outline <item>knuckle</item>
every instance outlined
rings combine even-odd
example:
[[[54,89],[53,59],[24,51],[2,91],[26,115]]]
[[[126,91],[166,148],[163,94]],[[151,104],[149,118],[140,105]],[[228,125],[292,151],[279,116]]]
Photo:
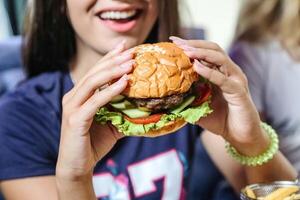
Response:
[[[247,98],[249,95],[248,89],[244,87],[241,87],[239,92],[240,94],[240,96],[245,97]]]
[[[70,126],[72,126],[77,125],[79,121],[79,117],[74,113],[73,113],[69,115],[66,120],[67,120],[67,124]]]
[[[92,88],[96,85],[97,81],[96,77],[95,76],[91,76],[87,78],[86,85],[90,88]]]
[[[110,56],[110,61],[113,65],[117,63],[118,63],[118,58],[116,56],[112,56],[111,58]]]
[[[111,67],[111,69],[107,72],[109,76],[110,79],[116,78],[114,77],[122,71],[117,67],[113,66],[115,67]]]
[[[242,80],[245,84],[246,85],[248,86],[248,80],[246,75],[244,74],[242,74],[241,77]]]
[[[210,68],[208,68],[208,77],[207,75],[208,79],[208,80],[213,81],[214,75],[214,70]]]
[[[220,45],[214,42],[212,42],[212,46],[216,49],[221,49],[221,47],[219,46]]]
[[[97,105],[99,102],[100,101],[99,98],[101,98],[102,94],[101,96],[98,92],[97,94],[93,95],[89,100],[90,105]]]
[[[107,79],[105,80],[109,80],[109,81],[113,79],[114,79],[116,72],[117,71],[115,67],[111,67],[110,69],[107,69],[103,71],[103,75],[101,75]]]
[[[220,76],[220,84],[219,82],[220,86],[224,86],[227,85],[228,81],[228,78],[224,76]]]
[[[62,105],[65,106],[66,106],[70,97],[71,93],[69,92],[65,94],[62,99]]]
[[[105,89],[105,91],[107,98],[111,99],[114,95],[115,91],[115,89],[114,85],[112,85],[108,87]]]
[[[93,75],[89,76],[84,84],[89,90],[93,90],[101,86],[101,79],[102,75]]]
[[[219,53],[221,63],[223,63],[223,64],[227,63],[228,59],[228,57],[222,53]]]
[[[73,110],[69,108],[63,107],[62,110],[62,118],[65,119],[70,118],[68,117],[72,114]]]

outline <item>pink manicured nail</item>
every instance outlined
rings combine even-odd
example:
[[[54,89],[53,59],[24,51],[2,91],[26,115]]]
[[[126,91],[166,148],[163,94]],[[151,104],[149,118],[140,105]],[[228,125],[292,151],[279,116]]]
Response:
[[[194,59],[194,63],[197,68],[202,68],[202,64],[198,61],[200,60]]]
[[[125,74],[120,78],[120,82],[128,81],[129,80],[129,76],[126,74]]]
[[[187,41],[178,37],[172,36],[169,38],[169,39],[173,41],[174,43],[181,44],[185,44],[186,42]]]
[[[125,74],[113,85],[113,89],[118,90],[123,87],[124,83],[128,81],[129,79],[128,75],[126,74]]]
[[[134,56],[133,55],[128,53],[129,54],[125,53],[127,54],[122,54],[116,59],[120,60],[124,60],[127,61],[125,60],[130,59]]]
[[[122,40],[119,44],[115,46],[114,50],[121,50],[125,48],[126,39]]]
[[[121,54],[125,55],[132,55],[135,49],[133,48],[129,49],[128,49]]]
[[[127,69],[131,69],[133,64],[136,62],[133,60],[131,60],[127,62],[121,65],[120,64],[120,68]]]
[[[188,51],[194,51],[195,49],[195,48],[184,44],[179,46],[181,47],[179,48],[181,48]]]

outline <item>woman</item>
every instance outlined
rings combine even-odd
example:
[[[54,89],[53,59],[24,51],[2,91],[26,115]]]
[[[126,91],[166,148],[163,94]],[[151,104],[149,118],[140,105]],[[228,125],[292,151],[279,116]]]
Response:
[[[119,0],[71,0],[63,1],[52,1],[33,1],[33,13],[29,14],[29,20],[25,43],[25,61],[29,76],[34,77],[22,85],[16,91],[3,99],[0,106],[1,136],[1,187],[7,199],[94,199],[98,198],[121,199],[139,198],[150,199],[184,199],[188,186],[188,167],[193,155],[192,149],[197,137],[196,127],[186,126],[176,133],[154,139],[124,137],[109,126],[95,124],[92,119],[98,108],[104,105],[125,88],[127,83],[127,74],[132,68],[132,51],[126,49],[145,42],[154,42],[158,40],[166,40],[168,36],[176,34],[177,26],[174,22],[178,22],[176,1],[140,0],[131,1]],[[194,60],[194,70],[220,88],[216,91],[212,105],[215,112],[197,123],[208,130],[223,137],[242,154],[250,157],[258,155],[265,151],[272,142],[260,125],[259,117],[249,96],[246,79],[239,69],[215,43],[201,41],[187,41],[172,36],[173,41],[185,50],[186,54]],[[250,182],[267,181],[282,179],[294,179],[296,175],[293,169],[280,153],[276,152],[272,160],[259,167],[243,167],[239,164],[240,170],[249,177],[237,177],[232,181],[240,187]],[[100,92],[95,91],[116,77],[120,80]],[[203,65],[198,60],[218,66],[220,71]],[[227,160],[222,164],[228,167]],[[218,154],[220,160],[224,154]]]
[[[250,92],[262,119],[266,121],[273,126],[278,133],[280,138],[281,144],[280,148],[299,173],[300,170],[300,156],[299,152],[300,146],[300,105],[297,99],[299,98],[298,87],[300,83],[300,1],[295,1],[273,0],[271,1],[246,1],[238,23],[236,39],[231,51],[232,58],[242,69],[245,73],[249,81]]]

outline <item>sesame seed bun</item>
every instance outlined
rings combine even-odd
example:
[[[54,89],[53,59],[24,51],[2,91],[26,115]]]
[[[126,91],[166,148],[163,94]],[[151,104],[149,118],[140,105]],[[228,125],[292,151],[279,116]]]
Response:
[[[135,50],[134,57],[136,63],[132,72],[129,76],[129,83],[123,94],[131,98],[159,98],[176,94],[187,92],[195,81],[199,80],[199,75],[194,71],[189,57],[178,46],[173,43],[163,42],[165,43],[147,44],[137,46]]]

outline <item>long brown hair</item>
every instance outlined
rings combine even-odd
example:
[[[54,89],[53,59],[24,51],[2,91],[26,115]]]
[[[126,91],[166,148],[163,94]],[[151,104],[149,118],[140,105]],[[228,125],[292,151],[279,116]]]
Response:
[[[236,40],[241,40],[250,42],[254,43],[266,41],[270,39],[278,39],[287,50],[294,55],[300,56],[299,54],[300,50],[300,0],[245,0],[240,15],[238,22],[236,33]]]
[[[45,72],[61,70],[67,70],[70,61],[76,53],[75,33],[68,19],[66,4],[66,0],[30,0],[28,3],[28,9],[25,19],[25,26],[23,48],[23,59],[28,77],[32,77]],[[170,35],[179,35],[179,19],[178,4],[177,0],[158,0],[160,5],[160,11],[158,20],[148,37],[147,42],[167,41]]]

